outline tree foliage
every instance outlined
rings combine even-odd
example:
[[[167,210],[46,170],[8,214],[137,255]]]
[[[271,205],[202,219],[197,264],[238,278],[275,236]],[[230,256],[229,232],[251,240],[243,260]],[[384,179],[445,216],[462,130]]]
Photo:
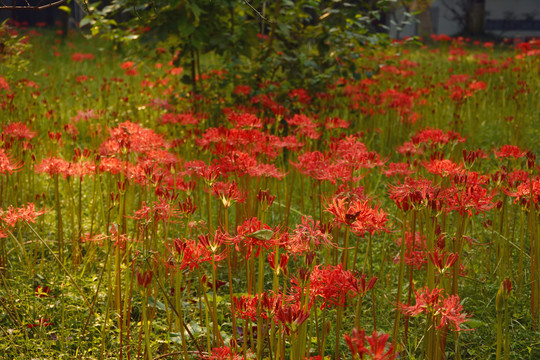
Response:
[[[384,41],[387,36],[380,31],[383,26],[380,20],[385,11],[394,1],[384,0],[347,1],[343,0],[279,0],[275,1],[211,0],[175,0],[171,1],[153,0],[113,0],[108,5],[88,4],[89,14],[80,24],[89,28],[91,36],[104,36],[120,44],[127,41],[136,42],[140,51],[160,47],[178,53],[178,63],[191,69],[186,75],[185,80],[191,82],[196,90],[194,78],[200,73],[200,58],[211,53],[219,56],[231,70],[252,73],[258,81],[285,78],[294,86],[316,86],[337,75],[358,75],[354,65],[353,50],[366,43]]]

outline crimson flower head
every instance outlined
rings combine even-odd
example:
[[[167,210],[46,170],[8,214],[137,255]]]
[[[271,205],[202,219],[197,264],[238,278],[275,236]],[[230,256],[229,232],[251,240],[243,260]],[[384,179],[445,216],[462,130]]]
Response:
[[[224,207],[228,208],[236,202],[243,203],[247,195],[241,191],[234,180],[232,183],[218,181],[213,184],[212,189],[212,193],[220,199]]]
[[[259,302],[259,298],[257,295],[253,296],[243,295],[239,297],[233,296],[234,311],[239,318],[247,320],[256,321],[257,317],[257,309]]]
[[[282,324],[284,330],[287,335],[296,334],[302,324],[308,319],[310,315],[309,311],[303,309],[300,303],[294,304],[288,304],[282,303],[278,309],[276,313],[275,318],[278,322]]]
[[[437,248],[433,251],[428,253],[430,259],[432,263],[437,269],[440,273],[444,273],[448,269],[452,267],[459,258],[459,254],[455,253],[451,253],[447,254],[443,249],[442,251]]]
[[[479,185],[473,184],[466,184],[462,189],[461,186],[453,186],[445,190],[444,195],[444,199],[446,203],[445,209],[447,212],[455,210],[463,217],[466,213],[470,217],[473,213],[476,214],[483,213],[492,209],[496,206],[492,199],[495,195],[495,192],[489,191],[485,188]]]
[[[256,116],[252,114],[248,113],[242,113],[230,112],[228,115],[228,119],[236,128],[249,129],[247,130],[258,128],[262,128],[263,124],[262,120]]]
[[[311,294],[314,299],[322,299],[321,309],[325,307],[336,306],[343,306],[348,298],[352,298],[367,291],[375,285],[376,278],[372,278],[366,286],[364,275],[363,279],[358,279],[357,275],[349,270],[343,270],[343,263],[336,266],[329,265],[325,267],[319,265],[314,268],[310,275],[310,288]],[[292,282],[299,282],[296,279]]]
[[[410,305],[400,304],[400,309],[406,316],[416,316],[423,313],[432,315],[435,321],[438,321],[437,329],[448,327],[454,331],[462,331],[461,324],[467,321],[469,315],[465,314],[458,295],[449,295],[446,299],[443,295],[443,289],[436,288],[432,290],[426,287],[416,291],[416,305]]]
[[[36,322],[31,324],[27,324],[27,327],[30,328],[34,328],[39,327],[39,328],[43,327],[47,327],[53,325],[53,322],[49,321],[50,320],[45,318],[41,318],[36,321]]]
[[[386,169],[382,170],[382,172],[385,176],[390,177],[403,176],[403,177],[412,175],[413,171],[410,164],[408,163],[389,163],[388,165],[388,169]]]
[[[58,174],[62,175],[66,177],[71,175],[71,166],[69,162],[61,158],[55,157],[50,157],[42,160],[41,163],[37,165],[35,169],[36,173],[45,173],[50,176],[58,175]]]
[[[415,208],[430,206],[439,209],[440,205],[439,206],[440,201],[439,197],[440,189],[434,186],[430,180],[423,178],[406,178],[403,183],[399,182],[397,185],[389,186],[389,193],[391,198],[401,210],[406,211]]]
[[[207,355],[200,356],[199,359],[204,360],[246,360],[242,354],[237,354],[235,350],[230,347],[224,346],[225,347],[213,348],[212,353]],[[252,359],[249,356],[250,353],[248,351],[248,359]]]
[[[305,115],[296,114],[291,118],[287,119],[287,123],[292,126],[296,126],[297,132],[302,136],[313,139],[317,139],[322,135],[317,129],[318,125],[310,118]]]
[[[378,334],[375,330],[371,336],[365,337],[365,330],[359,330],[355,328],[352,331],[351,335],[345,334],[344,337],[350,350],[354,359],[363,359],[366,354],[371,360],[392,360],[396,359],[398,354],[395,351],[392,344],[388,344],[389,335],[384,333]],[[369,346],[370,347],[366,347],[366,339]]]
[[[19,170],[22,166],[23,165],[12,160],[10,156],[6,153],[4,149],[0,149],[0,174],[8,173],[10,174]]]
[[[35,290],[35,296],[38,297],[42,298],[43,297],[48,297],[50,293],[51,289],[50,290],[49,286],[44,286],[38,285]]]
[[[334,221],[338,224],[345,224],[350,227],[351,231],[359,236],[363,236],[367,233],[372,234],[376,232],[386,231],[387,214],[377,206],[375,208],[371,208],[368,204],[369,200],[362,200],[355,196],[351,197],[337,195],[333,198],[331,203],[327,205],[326,210],[334,215]]]
[[[465,142],[465,138],[462,137],[459,133],[452,131],[444,131],[440,129],[434,128],[426,128],[418,132],[411,138],[411,142],[414,144],[426,145],[430,147],[439,146],[445,145],[450,143],[451,144],[461,143]]]
[[[151,282],[153,275],[153,271],[149,270],[151,271],[146,271],[142,273],[141,274],[138,270],[136,274],[137,280],[138,282],[141,287],[147,288],[148,286]]]
[[[25,124],[21,122],[13,122],[3,127],[3,132],[6,136],[14,138],[18,140],[29,140],[33,138],[37,135],[37,132],[33,131]]]
[[[464,171],[461,165],[455,163],[448,159],[433,159],[428,162],[424,162],[424,166],[428,172],[439,176],[444,177],[460,174]]]
[[[318,247],[322,245],[333,246],[333,247],[337,246],[332,241],[332,235],[331,235],[328,227],[323,226],[320,221],[314,219],[310,216],[303,215],[301,219],[301,223],[296,225],[292,235],[284,244],[289,253],[296,254],[307,253],[314,247]]]
[[[525,156],[527,152],[522,150],[518,147],[514,145],[503,145],[500,149],[495,151],[495,155],[499,158],[507,158],[511,157],[515,159],[521,158]]]
[[[507,191],[508,195],[515,198],[514,202],[518,205],[518,203],[524,206],[530,206],[532,202],[537,208],[540,204],[540,177],[536,177],[535,179],[528,180],[517,186],[516,191]]]
[[[14,208],[13,206],[9,206],[7,210],[0,209],[0,219],[4,221],[7,226],[14,227],[17,222],[22,221],[34,223],[36,218],[46,213],[48,210],[36,210],[34,203],[28,203],[27,205],[19,208]]]
[[[246,259],[250,257],[255,248],[255,256],[258,257],[261,249],[267,249],[276,244],[278,240],[275,235],[275,232],[268,225],[264,224],[257,218],[253,217],[237,227],[237,232],[236,236],[225,234],[224,241],[230,245],[234,245],[237,251],[240,251],[240,248],[246,248]]]

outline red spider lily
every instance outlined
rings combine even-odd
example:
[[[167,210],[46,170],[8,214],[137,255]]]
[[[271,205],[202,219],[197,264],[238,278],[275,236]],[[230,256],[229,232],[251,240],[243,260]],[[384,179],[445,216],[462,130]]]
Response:
[[[443,299],[443,302],[439,306],[435,314],[435,316],[439,315],[440,317],[439,323],[437,326],[438,329],[451,325],[452,330],[457,331],[464,330],[460,327],[462,323],[467,322],[469,315],[462,313],[463,309],[462,305],[460,303],[460,299],[458,295],[451,295],[447,298]]]
[[[5,90],[9,91],[10,90],[10,86],[9,83],[5,77],[1,76],[0,77],[0,90]]]
[[[298,331],[300,326],[309,318],[310,312],[303,309],[301,304],[289,304],[281,303],[275,314],[275,318],[283,327],[284,332],[288,335],[294,334]]]
[[[410,306],[404,304],[400,304],[400,310],[408,316],[414,316],[418,315],[422,313],[428,313],[433,312],[439,302],[439,299],[443,291],[442,289],[436,288],[431,290],[426,287],[415,291],[416,301],[416,305]]]
[[[135,63],[132,61],[127,61],[121,64],[121,69],[125,71],[126,75],[137,75],[138,73],[136,69],[135,68]]]
[[[464,149],[463,152],[463,160],[466,165],[470,166],[478,159],[485,159],[487,158],[487,154],[481,149],[470,151]]]
[[[261,188],[257,194],[257,200],[267,208],[270,207],[273,203],[276,197],[275,195],[270,195],[270,192],[267,190],[262,190]]]
[[[432,208],[439,209],[441,200],[440,197],[440,189],[434,186],[430,180],[423,178],[406,178],[402,184],[398,180],[398,184],[393,186],[392,185],[388,185],[390,197],[402,211],[407,211],[413,208],[418,208],[427,206],[431,206]]]
[[[198,125],[200,121],[201,116],[200,114],[186,113],[177,114],[171,113],[164,113],[161,118],[160,123],[164,125],[167,124],[177,124],[186,126],[189,125]]]
[[[9,206],[7,210],[0,209],[0,219],[4,221],[7,226],[14,227],[16,223],[20,221],[24,222],[28,222],[35,223],[35,219],[39,216],[45,214],[48,210],[42,210],[36,211],[34,203],[27,203],[26,207],[14,208],[13,206]]]
[[[240,252],[240,248],[246,248],[246,260],[250,257],[254,249],[256,250],[255,255],[257,258],[262,248],[267,249],[279,243],[279,238],[277,235],[277,231],[272,230],[270,226],[264,224],[257,218],[253,217],[237,227],[237,233],[235,237],[228,234],[224,234],[224,240],[228,245],[234,245],[236,250]]]
[[[227,116],[229,121],[237,128],[240,128],[249,130],[257,128],[262,128],[263,124],[262,120],[256,116],[252,114],[248,113],[242,113],[230,112]]]
[[[94,55],[91,53],[75,53],[71,54],[71,60],[74,62],[82,62],[85,60],[92,60],[94,59]]]
[[[18,140],[29,140],[37,136],[37,132],[33,131],[25,124],[21,122],[13,122],[3,127],[3,132],[6,136],[14,138]]]
[[[35,290],[35,296],[41,298],[45,297],[49,297],[49,295],[51,290],[48,285],[43,287],[40,285],[38,285]]]
[[[240,176],[247,175],[253,177],[273,177],[279,179],[283,178],[285,174],[277,169],[274,164],[263,164],[258,162],[255,157],[240,151],[234,151],[229,155],[227,155],[216,161],[215,164],[223,174],[234,173]]]
[[[311,139],[318,139],[321,134],[317,130],[318,125],[314,121],[308,117],[304,115],[299,114],[295,114],[292,118],[286,120],[289,125],[296,126],[298,131],[299,135],[304,136]]]
[[[198,206],[194,204],[192,199],[193,198],[189,197],[182,202],[179,201],[178,206],[179,204],[179,211],[185,215],[188,216],[192,215],[196,210]]]
[[[337,246],[332,241],[332,237],[328,230],[323,227],[320,221],[314,219],[310,216],[303,215],[301,219],[301,223],[296,225],[292,235],[284,245],[288,252],[294,255],[308,252],[315,247],[326,246]]]
[[[251,93],[252,89],[249,85],[239,85],[233,90],[234,94],[238,95],[247,96]]]
[[[509,278],[507,278],[502,282],[503,290],[508,294],[510,294],[513,289],[511,282]]]
[[[463,172],[463,167],[455,163],[448,159],[433,159],[428,162],[424,162],[424,166],[428,172],[439,176],[444,177],[460,174]]]
[[[89,242],[95,242],[103,246],[103,242],[108,238],[108,236],[104,234],[96,234],[92,235],[91,233],[88,233],[81,235],[81,241],[82,243]]]
[[[304,89],[294,89],[290,91],[289,92],[289,97],[291,100],[295,100],[302,104],[306,105],[310,104],[312,99],[308,92]]]
[[[397,151],[398,153],[409,157],[415,155],[420,155],[424,153],[424,151],[420,145],[416,144],[411,143],[413,142],[405,142],[404,144],[398,147]]]
[[[8,173],[10,174],[14,172],[19,171],[22,166],[22,164],[13,161],[10,156],[6,154],[5,150],[0,148],[0,174]]]
[[[50,158],[43,159],[40,164],[37,165],[35,169],[36,173],[45,173],[51,176],[60,174],[64,177],[71,176],[71,164],[67,161],[61,158],[53,157],[48,157]]]
[[[365,330],[359,330],[355,328],[352,331],[351,335],[345,334],[344,337],[351,352],[353,359],[363,359],[366,354],[371,360],[392,360],[396,359],[398,354],[395,352],[392,344],[388,344],[389,335],[381,333],[380,336],[375,330],[371,336],[365,337]],[[366,339],[369,346],[369,348],[366,347]]]
[[[27,327],[30,328],[43,327],[47,327],[53,325],[53,322],[50,322],[49,319],[41,318],[34,323],[32,324],[27,324]]]
[[[495,192],[491,192],[479,185],[467,185],[465,188],[461,189],[455,186],[450,187],[444,191],[444,197],[446,205],[444,209],[447,212],[455,210],[463,217],[466,213],[470,217],[473,213],[476,215],[480,213],[484,214],[485,212],[494,208],[496,204],[492,201],[495,194]]]
[[[405,237],[406,246],[406,250],[404,256],[404,262],[409,266],[419,269],[427,262],[426,247],[426,238],[416,231],[415,235],[413,240],[413,234],[410,232],[406,232]],[[400,254],[398,253],[394,258],[394,262],[398,263],[400,259]],[[397,245],[400,246],[403,240],[399,237],[396,241]]]
[[[260,298],[261,307],[267,319],[273,319],[276,313],[281,306],[283,296],[281,294],[277,294],[272,291],[266,291],[268,292],[263,292]]]
[[[383,165],[384,161],[381,160],[380,155],[375,152],[370,152],[365,144],[359,141],[357,137],[353,136],[349,136],[339,141],[330,143],[328,152],[336,163],[345,163],[350,166],[355,170],[361,168],[371,168]]]
[[[516,204],[520,204],[524,206],[530,206],[531,202],[537,207],[540,203],[540,177],[536,177],[535,179],[528,180],[517,186],[516,191],[505,191],[508,195],[515,198],[514,203]]]
[[[331,118],[329,117],[325,120],[324,125],[326,129],[330,129],[342,128],[344,129],[349,128],[350,125],[348,121],[345,120],[338,117],[333,117]]]
[[[85,148],[83,153],[78,149],[76,149],[74,158],[72,163],[70,163],[70,171],[71,175],[78,177],[82,181],[85,176],[95,174],[97,169],[96,164],[92,161],[85,160],[91,153]]]
[[[294,151],[299,149],[303,147],[305,143],[299,142],[299,140],[294,136],[287,136],[283,137],[273,136],[269,136],[269,145],[276,149],[280,149],[287,148]]]
[[[482,81],[473,80],[469,85],[468,88],[472,93],[487,89],[487,83],[486,83]]]
[[[114,238],[114,242],[113,246],[115,247],[119,247],[121,250],[125,250],[128,242],[133,242],[137,241],[131,238],[126,234],[120,234],[117,229],[115,225],[112,225],[110,231],[112,240]]]
[[[388,169],[385,169],[381,171],[385,176],[390,177],[402,176],[404,177],[412,175],[414,171],[409,163],[389,163],[388,165]]]
[[[279,264],[276,264],[276,258],[275,260],[276,255],[275,251],[268,254],[267,259],[270,267],[274,272],[278,276],[282,271],[286,276],[288,272],[287,270],[287,266],[289,259],[289,255],[285,254],[280,254]]]
[[[411,139],[413,144],[426,144],[432,147],[435,145],[445,145],[451,143],[461,143],[465,142],[465,138],[461,137],[459,133],[451,131],[444,131],[440,129],[435,129],[427,128],[416,133]]]
[[[217,233],[212,244],[209,240],[209,235],[200,237],[198,242],[190,239],[184,239],[182,240],[178,239],[174,240],[174,248],[179,256],[178,265],[180,269],[184,269],[188,268],[192,271],[204,263],[210,263],[214,262],[215,266],[227,256],[226,253],[216,254],[218,247],[221,242],[220,236]]]
[[[500,149],[495,151],[495,155],[499,158],[505,158],[512,157],[516,159],[521,158],[525,156],[527,152],[522,150],[518,147],[514,145],[503,145]]]
[[[251,102],[254,104],[261,104],[263,108],[269,110],[273,115],[278,116],[285,116],[288,112],[286,108],[279,104],[274,100],[275,94],[261,94],[251,98]]]
[[[153,271],[151,270],[140,273],[137,269],[136,275],[139,286],[146,288],[150,285],[153,275]]]
[[[203,149],[210,149],[214,154],[222,156],[226,154],[230,154],[236,151],[244,152],[252,156],[263,154],[272,159],[278,155],[277,148],[271,145],[274,138],[257,129],[247,129],[237,128],[229,129],[222,126],[217,128],[208,128],[200,138],[195,139],[195,143]],[[252,126],[257,119],[245,119],[246,122],[251,121]],[[245,117],[248,115],[242,115]]]
[[[451,253],[447,254],[444,250],[442,251],[437,248],[433,251],[428,253],[430,259],[433,265],[437,268],[440,273],[444,273],[448,269],[452,267],[459,258],[459,254],[455,253]],[[446,257],[446,260],[443,259]]]
[[[310,295],[315,299],[320,298],[322,301],[321,308],[333,306],[343,306],[348,298],[352,298],[369,290],[374,286],[376,279],[372,278],[366,286],[365,281],[365,275],[363,281],[358,279],[356,275],[349,270],[344,270],[342,263],[335,266],[329,265],[323,268],[321,265],[315,266],[310,276]],[[295,283],[299,282],[295,279]]]
[[[252,358],[249,353],[247,359],[243,355],[239,354],[233,349],[229,347],[220,347],[218,348],[213,348],[211,354],[203,355],[199,355],[199,359],[204,360],[247,360]]]
[[[239,189],[235,181],[231,183],[218,181],[214,183],[212,189],[212,193],[220,199],[224,207],[228,208],[236,202],[243,203],[247,195]]]
[[[240,297],[233,296],[234,310],[237,317],[247,320],[256,321],[257,315],[257,309],[259,301],[257,295],[254,296],[244,295]]]
[[[316,179],[322,179],[324,176],[324,169],[328,168],[329,164],[329,159],[322,153],[318,151],[313,152],[307,152],[298,156],[298,163],[290,162],[290,165],[294,167],[300,172]]]
[[[157,134],[152,130],[144,128],[138,124],[127,121],[120,124],[115,128],[109,130],[110,137],[100,145],[100,153],[105,156],[127,154],[132,152],[139,153],[144,153],[153,150],[164,148],[166,148],[168,145],[162,136]]]
[[[448,326],[455,331],[462,331],[461,324],[467,321],[469,315],[462,313],[463,309],[458,295],[450,295],[445,298],[442,296],[443,290],[438,288],[431,290],[426,287],[416,291],[416,304],[411,306],[400,304],[400,309],[406,316],[416,316],[422,313],[429,314],[438,322],[437,328],[440,329]]]
[[[387,214],[377,206],[374,208],[369,207],[368,200],[351,199],[338,195],[333,198],[332,203],[326,206],[326,210],[334,215],[335,219],[333,220],[338,224],[345,224],[350,227],[351,231],[359,236],[363,236],[367,233],[372,234],[376,232],[386,231]]]

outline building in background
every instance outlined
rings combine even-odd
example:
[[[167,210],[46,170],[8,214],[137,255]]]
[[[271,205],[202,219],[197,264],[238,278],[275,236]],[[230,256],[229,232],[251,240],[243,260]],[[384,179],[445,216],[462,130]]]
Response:
[[[403,38],[409,36],[426,36],[432,34],[460,35],[471,36],[486,34],[502,38],[523,38],[540,37],[540,0],[421,0],[413,1],[398,1],[398,5],[393,8],[389,15],[389,33],[392,38]],[[413,17],[412,13],[419,13]]]

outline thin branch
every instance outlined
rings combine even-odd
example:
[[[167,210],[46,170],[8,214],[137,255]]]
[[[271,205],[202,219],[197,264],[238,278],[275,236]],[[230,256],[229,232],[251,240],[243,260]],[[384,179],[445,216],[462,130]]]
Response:
[[[263,14],[250,4],[247,0],[243,0],[244,3],[249,7],[264,21],[269,23],[270,24],[274,24],[274,21],[271,20],[265,17]]]
[[[66,0],[59,0],[43,5],[38,5],[34,6],[30,5],[29,4],[25,6],[18,5],[4,5],[3,2],[0,6],[0,10],[31,10],[38,11],[43,10],[60,5],[66,2]]]

